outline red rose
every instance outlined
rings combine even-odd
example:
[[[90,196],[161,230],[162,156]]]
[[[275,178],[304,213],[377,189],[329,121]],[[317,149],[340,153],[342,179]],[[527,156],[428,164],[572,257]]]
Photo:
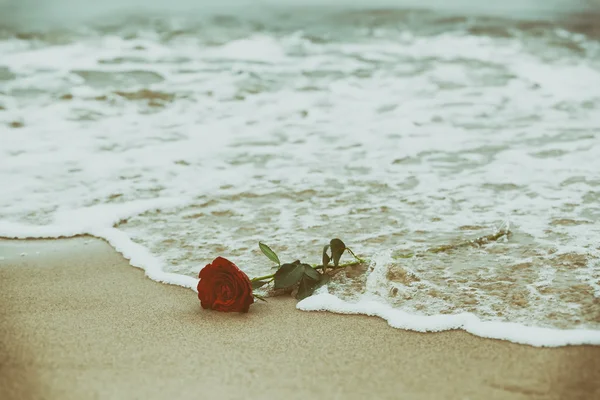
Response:
[[[251,284],[249,277],[233,263],[226,259],[218,256],[212,263],[207,265],[200,271],[199,276],[200,280],[197,287],[198,291],[198,297],[204,309],[211,309],[224,312],[248,312],[250,306],[254,301]]]

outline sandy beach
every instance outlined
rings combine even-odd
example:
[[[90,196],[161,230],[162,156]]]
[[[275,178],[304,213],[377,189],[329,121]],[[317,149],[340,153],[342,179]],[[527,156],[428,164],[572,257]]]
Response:
[[[424,334],[392,329],[383,321],[375,318],[304,312],[295,309],[296,301],[290,298],[277,298],[252,306],[249,314],[227,314],[201,310],[194,291],[152,282],[103,241],[87,237],[60,240],[0,241],[0,399],[163,399],[167,398],[250,399],[590,399],[600,398],[600,347],[576,346],[550,349],[538,348],[479,338],[460,331]]]

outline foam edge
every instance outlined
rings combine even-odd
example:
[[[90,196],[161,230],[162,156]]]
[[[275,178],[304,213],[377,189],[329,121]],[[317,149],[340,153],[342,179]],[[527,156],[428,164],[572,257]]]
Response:
[[[326,311],[341,314],[358,314],[378,317],[386,320],[391,327],[418,332],[439,332],[460,329],[479,337],[509,341],[514,343],[539,347],[560,347],[570,345],[600,345],[600,331],[585,329],[559,329],[527,326],[518,323],[491,321],[482,321],[472,313],[465,313],[450,315],[443,314],[430,316],[413,315],[403,311],[395,309],[390,306],[365,297],[354,303],[348,302],[328,293],[320,293],[304,299],[297,304],[297,309],[304,311]]]

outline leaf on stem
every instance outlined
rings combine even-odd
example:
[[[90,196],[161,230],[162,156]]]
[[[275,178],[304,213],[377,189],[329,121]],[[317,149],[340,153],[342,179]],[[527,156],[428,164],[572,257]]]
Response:
[[[304,274],[305,268],[304,264],[287,263],[282,265],[277,271],[274,276],[274,289],[283,289],[291,287],[298,283]]]
[[[280,261],[277,255],[270,247],[265,244],[261,242],[259,242],[259,247],[263,254],[272,261],[276,263],[278,264],[276,265],[281,265]]]
[[[315,280],[305,274],[300,282],[297,294],[296,295],[296,299],[301,300],[308,297],[312,295],[316,289],[328,283],[330,279],[329,275],[323,274],[319,274],[319,279]]]
[[[331,278],[329,275],[324,275],[326,274],[322,275],[321,279],[317,288],[318,288],[327,284],[330,282]]]
[[[343,253],[346,249],[346,247],[343,241],[337,238],[335,238],[330,241],[330,246],[332,255],[332,259],[335,267],[339,266],[339,261]]]
[[[262,281],[258,280],[256,281],[252,280],[251,283],[252,290],[253,289],[257,289],[269,283],[269,281]]]
[[[307,276],[312,279],[315,280],[319,281],[321,278],[321,274],[315,269],[311,266],[307,264],[303,264],[305,267],[304,271],[304,275]]]
[[[297,294],[296,295],[296,299],[301,300],[313,294],[316,289],[318,282],[309,278],[306,276],[304,276],[300,283]]]
[[[322,256],[322,264],[325,270],[331,260],[327,252],[331,246],[327,245],[325,247],[324,245]]]

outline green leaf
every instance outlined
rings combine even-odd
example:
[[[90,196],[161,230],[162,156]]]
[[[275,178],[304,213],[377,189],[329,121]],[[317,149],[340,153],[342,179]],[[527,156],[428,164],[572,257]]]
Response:
[[[278,257],[274,251],[271,248],[265,244],[261,242],[259,242],[259,246],[264,255],[272,261],[276,263],[278,264],[276,265],[281,265],[280,261]]]
[[[323,275],[322,275],[321,279],[318,284],[317,288],[315,290],[329,283],[331,279],[331,278],[329,275],[325,274]]]
[[[346,249],[344,242],[339,239],[335,238],[330,241],[331,252],[332,254],[332,259],[336,268],[339,264],[339,261],[343,253]]]
[[[267,302],[267,300],[263,297],[259,295],[253,294],[253,296],[260,300],[264,302]]]
[[[251,285],[252,289],[257,289],[267,284],[270,281],[251,281]]]
[[[314,280],[307,275],[304,275],[301,281],[296,295],[296,299],[301,300],[312,295],[315,290],[329,282],[330,278],[328,275],[323,274],[319,274],[319,280]]]
[[[315,269],[311,266],[307,264],[303,264],[305,267],[304,271],[304,275],[307,276],[312,279],[318,281],[321,279],[321,274]]]
[[[304,274],[305,268],[303,264],[283,264],[277,271],[274,276],[274,289],[283,289],[291,287],[298,283]]]
[[[312,295],[317,288],[318,282],[306,276],[304,276],[300,283],[297,294],[296,295],[296,299],[301,300]]]
[[[331,246],[328,245],[324,246],[322,256],[322,263],[324,267],[326,267],[330,264],[329,263],[331,260],[327,252],[330,247]]]

